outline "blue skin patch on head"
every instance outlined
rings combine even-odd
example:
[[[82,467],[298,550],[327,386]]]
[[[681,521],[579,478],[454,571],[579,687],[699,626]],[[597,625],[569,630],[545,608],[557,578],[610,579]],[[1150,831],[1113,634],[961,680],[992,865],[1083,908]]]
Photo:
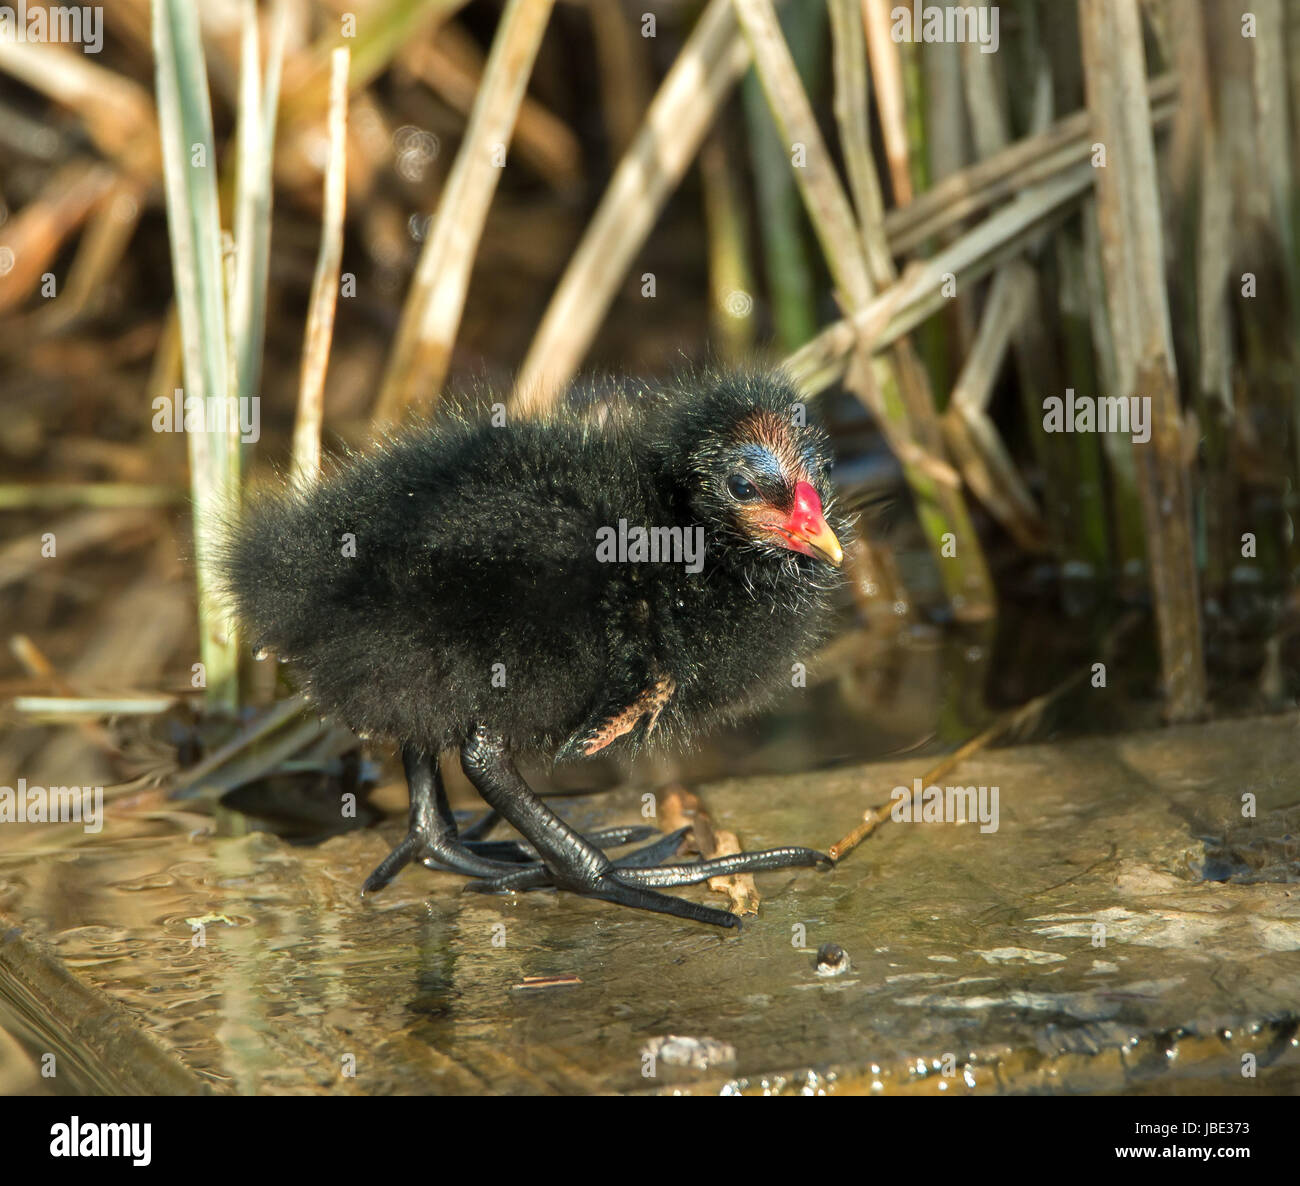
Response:
[[[800,474],[791,475],[787,473],[771,450],[756,444],[741,445],[736,452],[737,463],[744,466],[746,474],[751,477],[767,502],[782,509],[788,509],[793,503],[795,480],[801,480]],[[804,474],[809,476],[810,481],[825,477],[822,461],[814,448],[806,447],[800,454]]]
[[[766,501],[780,505],[793,499],[793,489],[787,485],[787,477],[776,457],[770,450],[758,445],[744,445],[737,450],[738,460],[744,465],[746,474],[751,477]]]
[[[739,455],[747,466],[759,477],[768,477],[775,480],[781,480],[784,476],[781,467],[774,454],[765,447],[758,445],[744,445],[738,451]]]

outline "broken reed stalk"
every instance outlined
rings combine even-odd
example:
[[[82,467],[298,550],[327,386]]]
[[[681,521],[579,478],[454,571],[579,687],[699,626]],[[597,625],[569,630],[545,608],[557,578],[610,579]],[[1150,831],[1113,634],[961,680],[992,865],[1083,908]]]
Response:
[[[1146,547],[1134,452],[1131,442],[1118,433],[1105,433],[1101,444],[1111,478],[1115,551],[1119,572],[1119,590],[1128,596],[1145,585]],[[1118,363],[1108,309],[1095,195],[1089,194],[1082,208],[1082,254],[1092,339],[1101,391],[1118,392],[1120,388]]]
[[[632,145],[619,164],[550,301],[520,371],[514,402],[521,409],[540,412],[551,406],[580,365],[634,257],[700,145],[718,109],[749,63],[749,50],[736,25],[729,0],[710,0],[661,84]],[[900,255],[928,237],[958,226],[983,209],[1015,197],[1028,183],[1056,180],[1089,157],[1088,113],[1081,112],[1060,121],[1043,136],[1020,141],[995,157],[952,175],[907,205],[885,213],[885,229],[892,251]],[[823,333],[789,358],[813,369],[807,394],[815,395],[840,376],[851,344],[841,346],[838,334]],[[1172,116],[1175,79],[1164,74],[1150,82],[1153,120],[1163,125]],[[947,301],[940,295],[931,308],[913,322],[910,309],[889,325],[891,342]],[[986,267],[973,274],[956,273],[961,287],[987,273]],[[815,374],[823,360],[828,364],[820,376]]]
[[[350,52],[345,47],[333,53],[329,113],[329,156],[325,172],[321,238],[306,322],[297,411],[293,437],[293,477],[300,486],[309,486],[319,477],[324,384],[330,353],[340,281],[346,201],[348,84]]]
[[[976,281],[1016,255],[1053,220],[1062,218],[1071,205],[1089,190],[1094,180],[1090,166],[1080,165],[1066,175],[1030,189],[925,262],[911,264],[895,284],[875,297],[868,305],[823,330],[812,342],[786,359],[783,366],[793,374],[804,395],[811,399],[840,378],[866,327],[873,328],[869,339],[874,350],[884,349],[946,304],[947,276],[955,276],[959,288]]]
[[[901,462],[912,463],[920,461],[912,435],[925,437],[931,464],[911,464],[905,475],[918,497],[918,508],[931,540],[942,539],[948,514],[964,518],[964,504],[946,512],[940,504],[961,499],[951,467],[936,465],[935,452],[942,443],[933,425],[935,401],[928,379],[909,340],[901,339],[890,349],[888,366],[877,361],[860,367],[850,389],[874,409]],[[834,113],[857,211],[861,245],[870,281],[876,291],[891,289],[898,277],[884,227],[883,197],[871,145],[867,114],[869,90],[863,25],[856,0],[834,0],[830,7],[834,60]],[[973,602],[973,616],[986,616],[992,605],[991,581],[987,592]],[[862,332],[857,351],[869,352],[876,333]],[[966,601],[965,590],[948,589],[956,607]],[[943,565],[944,574],[964,578],[951,565]],[[936,551],[936,558],[943,566],[942,545]]]
[[[996,380],[1017,327],[1032,312],[1031,297],[1036,288],[1031,282],[1029,266],[1020,260],[1004,266],[993,279],[975,340],[959,375],[942,418],[945,439],[969,487],[1022,548],[1033,553],[1046,547],[1045,530],[1037,507],[1024,484],[987,410]]]
[[[1079,470],[1082,456],[1097,449],[1095,438],[1047,434],[1043,424],[1042,401],[1046,395],[1060,395],[1066,386],[1043,313],[1044,297],[1036,270],[1019,261],[1000,270],[994,279],[989,299],[1015,291],[1018,316],[1007,326],[1024,414],[1025,426],[1044,486],[1044,501],[1052,520],[1051,543],[1064,573],[1079,576],[1086,568],[1094,578],[1098,570],[1086,566],[1076,539],[1081,507]],[[984,160],[1006,149],[1012,142],[1010,112],[1004,82],[992,59],[975,43],[962,44],[959,60],[976,155]],[[968,427],[973,452],[982,453],[994,472],[1015,483],[1015,472],[1000,464],[1001,442],[990,419],[966,415],[964,425],[955,419],[948,424],[956,441]],[[1045,72],[1038,71],[1031,133],[1041,135],[1050,129],[1050,80]],[[1016,540],[1033,552],[1045,550],[1048,536],[1040,524],[1026,536],[1022,522],[1013,530]],[[1012,488],[1004,486],[1003,508],[1011,509],[1021,502]],[[989,447],[982,449],[974,443],[978,439]]]
[[[749,50],[736,25],[729,0],[710,0],[661,84],[631,147],[620,161],[552,297],[521,368],[513,404],[526,413],[542,412],[553,404],[580,365],[636,253],[640,249],[666,201],[693,160],[718,110],[749,62]]]
[[[983,618],[994,613],[994,593],[981,546],[970,520],[959,487],[939,476],[950,471],[941,458],[942,442],[927,381],[910,348],[903,345],[887,365],[876,366],[870,359],[860,372],[864,400],[879,417],[918,501],[918,514],[934,554],[952,610],[960,617]],[[860,310],[873,300],[875,288],[853,212],[830,157],[770,0],[734,0],[735,12],[753,53],[756,70],[775,120],[791,152],[791,166],[831,276],[847,309]]]
[[[534,61],[553,6],[553,0],[510,0],[501,17],[468,127],[441,195],[405,306],[375,412],[378,422],[394,422],[416,398],[437,399],[445,380],[468,289],[471,270],[488,211],[506,160],[507,150]]]
[[[857,0],[833,0],[830,6],[835,66],[835,116],[850,186],[853,193],[869,275],[876,290],[889,290],[897,283],[897,273],[886,232],[883,199],[871,143],[868,112],[869,96],[865,38],[861,7]],[[876,366],[874,382],[863,367],[863,380],[853,388],[859,395],[887,403],[900,380],[912,389],[908,398],[920,422],[933,418],[934,398],[925,372],[920,367],[911,343],[903,339],[891,350],[892,370]],[[908,477],[914,489],[923,488],[930,478],[924,471],[915,471]],[[858,350],[867,351],[875,335],[863,333]],[[891,442],[904,448],[902,440]],[[968,299],[962,291],[958,300]],[[942,534],[942,523],[935,525]]]
[[[894,254],[906,253],[931,237],[959,224],[975,212],[1015,196],[1029,184],[1051,179],[1090,159],[1093,141],[1089,112],[1079,111],[1059,120],[1043,132],[1026,137],[947,177],[905,206],[893,208],[885,214],[885,228]],[[1151,79],[1148,89],[1153,127],[1167,125],[1175,112],[1177,80],[1170,72]]]
[[[216,183],[216,161],[207,79],[196,8],[186,0],[154,0],[153,25],[157,95],[173,273],[181,327],[186,394],[201,399],[213,416],[207,423],[226,426],[226,430],[186,432],[190,458],[199,614],[200,648],[208,708],[233,710],[237,705],[238,646],[236,638],[213,599],[215,530],[239,491],[240,459],[237,416],[228,415],[233,384],[228,361],[222,246]]]
[[[1136,0],[1080,0],[1079,16],[1087,98],[1099,141],[1105,146],[1107,167],[1096,169],[1097,203],[1110,321],[1116,349],[1120,398],[1136,396],[1149,400],[1150,441],[1133,445],[1136,459],[1169,720],[1182,722],[1202,716],[1206,704],[1198,579],[1192,538],[1190,478],[1183,460],[1183,434],[1165,281],[1161,210],[1148,108],[1141,22]]]

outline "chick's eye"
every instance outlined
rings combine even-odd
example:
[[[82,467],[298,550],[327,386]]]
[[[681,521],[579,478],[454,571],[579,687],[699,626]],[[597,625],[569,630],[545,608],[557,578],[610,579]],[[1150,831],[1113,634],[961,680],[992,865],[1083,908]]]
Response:
[[[738,473],[734,473],[727,478],[727,486],[729,493],[738,501],[750,501],[758,498],[758,493],[754,486],[742,475]]]

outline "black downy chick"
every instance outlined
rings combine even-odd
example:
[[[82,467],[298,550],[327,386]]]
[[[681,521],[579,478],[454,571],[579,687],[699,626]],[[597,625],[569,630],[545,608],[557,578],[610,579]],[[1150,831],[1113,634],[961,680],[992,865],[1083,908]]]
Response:
[[[410,794],[410,832],[367,881],[363,893],[381,888],[410,860],[467,874],[486,892],[547,886],[723,926],[740,926],[737,916],[656,891],[725,874],[829,863],[812,849],[786,848],[664,866],[682,840],[679,832],[614,861],[601,850],[659,834],[650,828],[615,829],[583,838],[555,815],[521,778],[513,759],[528,754],[568,760],[653,741],[675,744],[751,710],[790,679],[793,663],[807,660],[824,631],[842,552],[831,511],[830,457],[825,433],[805,420],[795,389],[780,375],[706,372],[620,400],[601,418],[568,414],[496,424],[445,413],[345,462],[313,488],[262,495],[230,530],[224,551],[225,582],[239,619],[255,644],[294,664],[317,706],[360,732],[400,743]],[[438,755],[452,748],[493,813],[459,834],[442,785]],[[535,849],[481,840],[500,813]]]

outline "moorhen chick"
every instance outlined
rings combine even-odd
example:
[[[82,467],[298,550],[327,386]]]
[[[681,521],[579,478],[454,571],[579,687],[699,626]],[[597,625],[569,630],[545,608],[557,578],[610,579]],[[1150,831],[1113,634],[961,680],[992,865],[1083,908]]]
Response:
[[[390,737],[400,745],[410,795],[409,834],[367,879],[363,892],[379,890],[410,860],[468,875],[485,891],[554,888],[722,926],[740,926],[736,915],[658,892],[720,875],[830,863],[823,854],[796,846],[663,866],[681,842],[681,831],[615,860],[602,850],[659,834],[650,828],[611,829],[586,838],[569,827],[530,789],[515,767],[516,756],[579,758],[649,742],[676,744],[750,710],[791,678],[825,632],[842,553],[831,508],[830,457],[825,432],[808,422],[791,381],[779,374],[697,372],[601,405],[598,414],[554,413],[541,420],[444,412],[344,461],[306,491],[287,486],[254,499],[226,536],[222,567],[230,601],[254,646],[295,664],[314,703],[364,735]],[[438,756],[451,749],[492,813],[460,834],[442,784]],[[481,840],[500,814],[533,848]]]

